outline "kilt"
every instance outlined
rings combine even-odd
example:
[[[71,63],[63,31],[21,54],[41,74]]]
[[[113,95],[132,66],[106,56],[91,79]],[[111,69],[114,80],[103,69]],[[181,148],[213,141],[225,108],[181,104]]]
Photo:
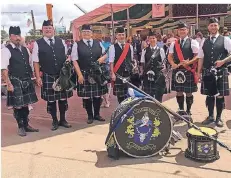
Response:
[[[190,93],[197,92],[198,88],[197,89],[197,84],[195,84],[194,79],[193,73],[183,68],[178,68],[180,69],[174,69],[172,75],[172,80],[171,89],[172,91],[181,92]],[[183,83],[177,83],[175,78],[176,74],[178,71],[182,71],[184,74],[186,78],[186,81]]]
[[[228,69],[226,68],[222,70],[221,76],[223,76],[217,80],[217,87],[218,91],[220,94],[220,96],[229,96],[230,92],[229,88],[229,84],[228,75],[229,77]],[[202,72],[202,77],[201,90],[201,94],[204,95],[208,95],[208,91],[207,90],[204,86],[203,77],[205,75],[206,69],[203,69]]]
[[[59,75],[49,75],[45,73],[44,72],[42,77],[43,85],[41,89],[41,98],[46,101],[52,102],[53,101],[64,99],[65,99],[69,98],[73,96],[73,92],[71,91],[54,91],[54,89],[52,87],[53,83],[58,79]]]
[[[26,106],[30,104],[36,103],[38,100],[35,90],[33,81],[29,78],[24,79],[20,79],[13,77],[9,76],[10,80],[14,88],[14,91],[12,92],[7,91],[7,106],[10,107],[21,107]]]
[[[78,82],[77,87],[77,93],[79,97],[90,97],[101,96],[109,92],[108,91],[107,85],[103,86],[100,85],[96,83],[94,84],[89,83],[88,78],[88,73],[86,71],[82,71],[83,76],[84,78],[84,82],[83,84],[79,84]]]
[[[128,87],[127,83],[122,83],[124,82],[120,79],[116,77],[116,78],[113,89],[113,95],[117,96],[118,97],[122,97],[128,94]],[[124,71],[124,72],[119,73],[119,75],[125,78],[129,78],[127,77],[131,78],[130,77],[129,73]]]
[[[155,81],[150,81],[148,80],[148,76],[146,75],[144,75],[143,80],[143,85],[142,87],[143,91],[147,93],[152,96],[156,95],[158,92],[158,94],[162,94],[163,95],[165,93],[166,85],[165,77],[162,73],[160,74],[155,77]]]

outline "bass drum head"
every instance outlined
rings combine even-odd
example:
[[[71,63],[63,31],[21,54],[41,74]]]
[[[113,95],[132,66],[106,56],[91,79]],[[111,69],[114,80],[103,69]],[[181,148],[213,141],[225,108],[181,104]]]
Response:
[[[160,107],[150,100],[143,100],[140,104],[135,106],[129,113],[122,123],[114,132],[114,137],[120,149],[125,153],[130,156],[138,158],[141,157],[149,157],[153,156],[157,154],[164,149],[169,142],[172,134],[172,122],[167,113],[162,107]],[[134,100],[128,103],[127,111],[131,109],[133,105]],[[118,112],[118,108],[114,111],[115,116]]]

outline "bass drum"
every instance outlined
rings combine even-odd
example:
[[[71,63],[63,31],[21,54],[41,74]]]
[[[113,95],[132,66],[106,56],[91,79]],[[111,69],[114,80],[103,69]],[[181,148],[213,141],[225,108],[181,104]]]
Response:
[[[110,126],[111,130],[116,125],[116,129],[114,129],[114,138],[116,143],[121,150],[128,155],[136,158],[143,157],[149,157],[153,156],[157,154],[165,148],[168,144],[171,138],[172,134],[172,121],[166,111],[161,107],[155,104],[152,100],[145,98],[128,98],[121,103],[116,109],[112,115]]]

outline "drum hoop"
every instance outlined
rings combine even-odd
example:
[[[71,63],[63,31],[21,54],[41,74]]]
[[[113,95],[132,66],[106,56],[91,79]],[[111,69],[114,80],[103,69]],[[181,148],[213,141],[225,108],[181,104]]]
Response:
[[[194,135],[188,132],[191,128],[187,130],[186,134],[189,134],[191,138],[192,137],[196,138],[200,137],[204,137],[209,139],[209,138],[203,135],[204,136],[198,135]],[[213,135],[211,135],[209,136],[216,137],[218,136],[218,131],[215,129],[211,127],[206,127],[204,128],[209,128],[215,131],[217,133]]]
[[[120,149],[126,154],[132,157],[137,158],[146,158],[154,156],[158,154],[166,148],[166,147],[169,143],[172,137],[173,129],[173,125],[172,121],[170,117],[168,117],[170,121],[171,126],[171,130],[169,138],[165,145],[164,144],[163,148],[159,150],[160,151],[156,153],[151,155],[143,156],[136,156],[129,153],[124,150],[120,145],[117,140],[115,133],[115,132],[114,130],[113,135],[117,145],[118,145],[119,149]],[[150,102],[156,104],[155,103],[155,102],[151,100],[151,102],[150,100],[146,100],[146,102]],[[163,109],[168,116],[170,115]]]

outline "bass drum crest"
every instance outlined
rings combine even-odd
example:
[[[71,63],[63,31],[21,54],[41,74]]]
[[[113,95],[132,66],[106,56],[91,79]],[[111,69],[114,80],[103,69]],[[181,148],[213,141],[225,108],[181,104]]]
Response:
[[[128,98],[121,103],[116,109],[112,115],[110,126],[111,129],[117,124],[116,128],[113,133],[114,139],[119,149],[123,151],[127,155],[138,158],[141,157],[149,157],[153,156],[157,154],[164,149],[169,142],[171,138],[172,134],[172,122],[169,116],[165,110],[157,105],[152,101],[146,98],[145,99],[137,98]]]

